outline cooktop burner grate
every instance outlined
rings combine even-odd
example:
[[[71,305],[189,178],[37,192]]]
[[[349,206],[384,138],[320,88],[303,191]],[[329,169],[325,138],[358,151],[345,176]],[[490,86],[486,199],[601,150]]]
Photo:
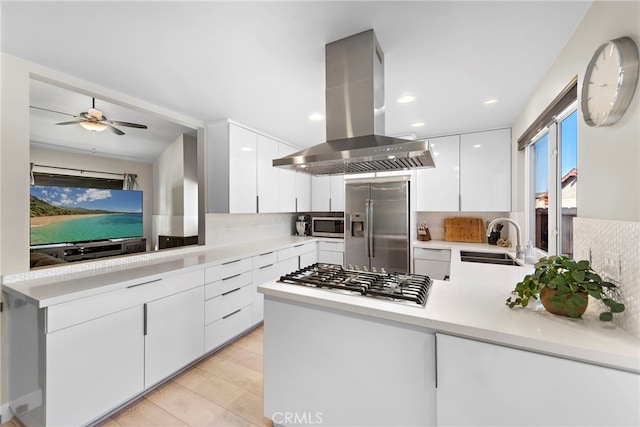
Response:
[[[315,287],[342,290],[366,296],[398,301],[408,301],[424,306],[426,302],[431,283],[431,279],[427,276],[414,274],[394,273],[381,273],[347,270],[340,266],[335,264],[316,263],[281,277],[279,282]]]

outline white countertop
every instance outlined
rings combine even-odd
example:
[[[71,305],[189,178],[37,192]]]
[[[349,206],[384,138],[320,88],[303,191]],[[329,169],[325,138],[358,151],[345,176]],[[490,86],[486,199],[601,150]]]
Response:
[[[526,308],[509,309],[504,303],[518,281],[533,270],[532,266],[508,266],[460,262],[460,249],[506,252],[506,249],[484,244],[437,241],[415,241],[413,247],[451,249],[450,281],[434,281],[425,307],[417,307],[370,298],[338,293],[327,290],[273,282],[259,286],[259,291],[269,296],[367,315],[425,327],[431,330],[590,363],[640,373],[640,341],[611,322],[601,322],[593,300],[583,318],[573,319],[547,313],[538,301],[534,301]]]
[[[202,247],[201,251],[190,252],[185,254],[178,254],[150,260],[135,264],[127,264],[81,271],[78,272],[7,283],[3,283],[2,290],[24,298],[40,308],[73,300],[116,290],[121,289],[141,281],[153,280],[156,276],[176,274],[189,270],[211,266],[236,259],[248,257],[313,241],[326,240],[313,237],[288,236],[280,238],[214,248]]]

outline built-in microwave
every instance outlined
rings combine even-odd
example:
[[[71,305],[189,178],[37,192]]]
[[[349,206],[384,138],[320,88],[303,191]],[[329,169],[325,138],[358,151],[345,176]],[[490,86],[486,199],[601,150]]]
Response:
[[[344,217],[311,217],[311,235],[321,237],[329,237],[344,238]]]

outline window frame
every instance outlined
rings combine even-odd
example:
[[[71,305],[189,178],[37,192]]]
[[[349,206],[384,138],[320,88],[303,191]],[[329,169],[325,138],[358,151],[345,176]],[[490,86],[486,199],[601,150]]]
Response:
[[[562,234],[562,193],[561,158],[560,123],[572,114],[578,110],[577,99],[554,118],[552,122],[538,132],[527,144],[525,150],[525,222],[527,226],[527,242],[530,242],[536,258],[543,256],[556,255],[560,254],[562,250],[561,240]],[[535,216],[535,158],[534,149],[535,143],[541,139],[548,134],[548,198],[549,202],[548,213],[548,248],[546,252],[535,246]]]

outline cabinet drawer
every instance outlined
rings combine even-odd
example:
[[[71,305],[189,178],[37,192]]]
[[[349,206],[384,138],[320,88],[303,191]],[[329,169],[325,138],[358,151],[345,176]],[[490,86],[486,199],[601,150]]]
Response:
[[[240,288],[236,288],[214,298],[205,301],[205,326],[217,320],[229,315],[235,311],[251,304],[252,300],[252,285],[250,284]]]
[[[258,268],[273,264],[277,262],[277,253],[278,252],[274,251],[269,252],[254,256],[252,260],[253,262],[253,268],[254,270]]]
[[[318,244],[318,250],[323,251],[344,252],[344,242],[341,241],[337,242],[319,241]]]
[[[205,300],[211,299],[227,292],[244,286],[248,284],[252,283],[252,271],[239,274],[211,283],[205,284]]]
[[[205,352],[208,352],[222,345],[252,326],[252,319],[253,315],[251,306],[247,306],[234,313],[233,312],[226,316],[210,324],[205,327]]]
[[[419,259],[414,259],[414,273],[428,276],[432,279],[443,280],[450,275],[450,262]]]
[[[279,250],[278,249],[277,256],[278,261],[282,261],[286,259],[301,255],[302,254],[310,252],[315,251],[315,242],[310,242],[308,243],[295,245],[295,246]]]
[[[445,261],[449,262],[451,257],[451,251],[448,249],[440,249],[414,248],[414,258],[431,260],[438,261]]]
[[[272,263],[271,265],[265,266],[258,269],[254,270],[253,275],[253,281],[256,285],[260,285],[264,283],[269,281],[273,281],[279,279],[280,275],[278,274],[277,265]]]
[[[320,250],[318,256],[318,262],[325,263],[343,265],[344,260],[344,256],[343,252],[324,251]]]
[[[245,258],[230,261],[210,267],[205,269],[205,283],[209,283],[224,279],[250,270],[252,269],[252,258]]]
[[[48,333],[109,314],[187,290],[204,285],[204,269],[164,277],[152,276],[148,278],[142,278],[125,288],[47,307],[46,332]]]

